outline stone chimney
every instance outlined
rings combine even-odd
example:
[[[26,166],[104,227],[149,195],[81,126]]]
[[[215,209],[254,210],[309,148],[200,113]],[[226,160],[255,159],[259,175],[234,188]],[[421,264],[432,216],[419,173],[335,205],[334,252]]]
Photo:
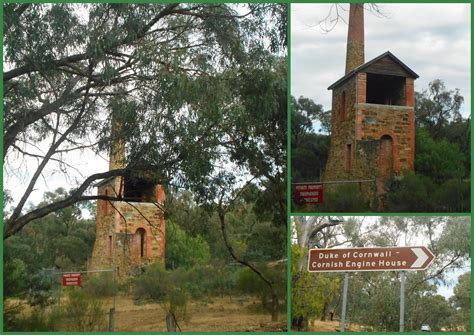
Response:
[[[125,168],[125,147],[124,142],[119,136],[122,125],[118,122],[114,116],[112,116],[111,126],[112,128],[112,143],[110,152],[109,163],[109,170],[121,169]]]
[[[347,43],[346,64],[345,74],[349,73],[353,69],[365,63],[364,52],[364,3],[351,3],[350,6],[348,33]]]

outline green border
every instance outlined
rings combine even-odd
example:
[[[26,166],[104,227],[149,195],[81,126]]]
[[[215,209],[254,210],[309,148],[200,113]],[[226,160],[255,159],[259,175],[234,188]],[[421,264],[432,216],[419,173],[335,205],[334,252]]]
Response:
[[[291,5],[288,3],[287,18],[288,22],[287,33],[287,190],[286,194],[287,198],[287,332],[291,331],[291,217],[290,219],[291,211],[291,145],[291,74]]]

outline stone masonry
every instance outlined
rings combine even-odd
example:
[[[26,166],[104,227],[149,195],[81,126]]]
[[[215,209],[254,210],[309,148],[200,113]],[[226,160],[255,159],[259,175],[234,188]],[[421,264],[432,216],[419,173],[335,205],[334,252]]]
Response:
[[[363,58],[363,12],[359,7],[359,15],[352,14],[358,7],[351,5],[351,10],[349,28],[347,58],[355,57],[346,61],[346,75],[327,88],[333,91],[332,103],[331,140],[329,156],[324,177],[324,181],[361,180],[376,179],[375,183],[361,184],[361,188],[369,199],[374,199],[375,194],[380,195],[385,193],[385,182],[392,176],[401,176],[414,169],[414,80],[419,76],[388,51],[366,63],[360,61],[360,54]],[[354,36],[358,39],[355,44],[349,37]],[[357,30],[357,34],[351,33],[351,29]],[[362,41],[359,39],[362,30]]]
[[[89,265],[89,269],[107,269],[116,268],[120,278],[127,277],[145,264],[156,261],[164,261],[165,253],[165,222],[162,208],[165,198],[163,189],[161,185],[157,185],[155,189],[156,195],[156,202],[122,201],[111,201],[99,200],[97,205],[96,226],[96,239],[91,259]],[[123,181],[123,177],[116,177],[104,181],[98,185],[98,194],[104,195],[123,194]],[[118,193],[121,189],[122,193]]]
[[[91,257],[88,266],[88,270],[107,269],[116,269],[119,279],[123,280],[141,269],[145,264],[157,261],[164,262],[165,254],[165,229],[164,208],[165,194],[162,185],[156,185],[145,182],[133,184],[126,177],[120,176],[106,179],[97,184],[99,195],[110,196],[120,198],[120,201],[98,200],[96,218],[96,239]],[[109,170],[120,169],[124,167],[125,145],[118,139],[112,146],[109,165]],[[133,194],[126,191],[132,189]],[[111,123],[116,126],[116,122]]]

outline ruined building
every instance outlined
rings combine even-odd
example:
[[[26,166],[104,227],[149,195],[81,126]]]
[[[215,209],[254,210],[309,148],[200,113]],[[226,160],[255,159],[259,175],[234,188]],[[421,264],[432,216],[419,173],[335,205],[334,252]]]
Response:
[[[414,170],[414,80],[419,76],[396,57],[388,51],[365,63],[364,55],[364,13],[363,4],[350,4],[345,75],[327,88],[332,92],[331,145],[324,179],[328,181],[357,180],[376,180],[376,182],[360,184],[364,194],[379,195],[385,193],[384,184],[390,176],[402,176],[408,171]]]
[[[127,176],[110,177],[97,184],[98,194],[122,198],[122,201],[116,201],[98,200],[97,204],[96,225],[96,239],[88,268],[91,270],[116,268],[119,278],[125,278],[142,268],[145,264],[156,261],[164,261],[165,243],[165,223],[163,209],[165,197],[163,187],[149,182],[145,179],[134,178]],[[109,164],[109,170],[124,168],[125,149],[122,141],[115,141],[111,150]]]

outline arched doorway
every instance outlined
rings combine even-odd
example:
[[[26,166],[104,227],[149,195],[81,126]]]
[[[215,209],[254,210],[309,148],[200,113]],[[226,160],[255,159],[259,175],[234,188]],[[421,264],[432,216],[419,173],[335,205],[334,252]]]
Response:
[[[384,186],[385,181],[392,175],[394,170],[393,165],[394,167],[393,142],[393,138],[389,135],[384,135],[380,138],[379,155],[379,162],[377,183],[379,195],[385,193]]]

